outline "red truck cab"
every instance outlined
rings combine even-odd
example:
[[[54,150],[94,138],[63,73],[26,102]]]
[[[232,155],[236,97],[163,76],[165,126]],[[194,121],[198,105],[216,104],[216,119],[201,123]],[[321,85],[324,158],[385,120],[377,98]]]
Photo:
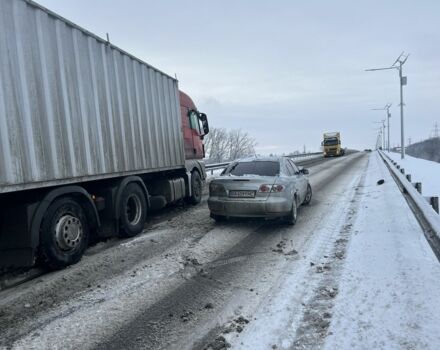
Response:
[[[198,112],[194,103],[188,95],[181,91],[180,92],[180,105],[184,140],[185,158],[186,160],[197,159],[203,159],[205,155],[203,140],[204,136],[209,133],[209,128],[206,114]]]

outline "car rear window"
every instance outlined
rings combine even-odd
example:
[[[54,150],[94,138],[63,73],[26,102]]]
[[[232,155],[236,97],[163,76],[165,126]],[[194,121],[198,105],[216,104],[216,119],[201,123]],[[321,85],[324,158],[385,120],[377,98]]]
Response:
[[[280,170],[280,166],[279,162],[273,161],[254,161],[252,162],[238,162],[231,166],[232,167],[225,172],[227,173],[236,176],[252,175],[267,176],[275,176],[279,174]]]

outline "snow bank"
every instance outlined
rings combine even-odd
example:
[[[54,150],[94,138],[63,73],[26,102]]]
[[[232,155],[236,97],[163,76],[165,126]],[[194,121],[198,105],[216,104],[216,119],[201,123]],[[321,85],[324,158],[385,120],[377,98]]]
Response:
[[[423,195],[430,196],[440,196],[440,163],[435,162],[423,159],[412,157],[405,154],[405,159],[401,160],[400,153],[388,152],[383,152],[399,164],[404,169],[406,174],[411,174],[413,182],[422,182],[422,191]]]
[[[404,175],[393,165],[385,153],[384,158],[390,166],[391,170],[398,179],[414,202],[424,218],[428,223],[433,232],[431,233],[436,236],[437,240],[440,240],[440,217],[438,213],[428,203],[423,196],[419,194],[417,190],[409,183]],[[422,194],[423,192],[423,182],[422,184]],[[427,174],[426,177],[430,177]],[[413,177],[412,179],[413,183],[414,181]],[[428,172],[425,173],[428,174]]]

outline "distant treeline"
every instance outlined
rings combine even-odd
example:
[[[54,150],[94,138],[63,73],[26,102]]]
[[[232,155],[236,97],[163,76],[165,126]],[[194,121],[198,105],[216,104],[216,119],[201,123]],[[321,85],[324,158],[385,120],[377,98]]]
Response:
[[[406,147],[406,153],[411,156],[428,160],[433,161],[440,162],[440,138],[433,138],[420,142],[412,144]]]

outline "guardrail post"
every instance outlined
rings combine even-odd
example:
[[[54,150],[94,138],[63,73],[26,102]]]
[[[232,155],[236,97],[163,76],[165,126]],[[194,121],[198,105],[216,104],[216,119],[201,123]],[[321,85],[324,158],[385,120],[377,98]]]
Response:
[[[405,170],[406,169],[402,168],[400,170],[402,174],[405,174]]]
[[[413,183],[413,184],[417,191],[421,194],[422,192],[422,186],[421,182],[417,182]]]
[[[400,165],[396,165],[397,169],[400,169]]]
[[[436,197],[431,197],[430,202],[430,203],[433,208],[437,213],[438,215],[439,213],[439,197],[435,196]]]
[[[411,182],[411,174],[407,174],[406,177],[409,182]]]

